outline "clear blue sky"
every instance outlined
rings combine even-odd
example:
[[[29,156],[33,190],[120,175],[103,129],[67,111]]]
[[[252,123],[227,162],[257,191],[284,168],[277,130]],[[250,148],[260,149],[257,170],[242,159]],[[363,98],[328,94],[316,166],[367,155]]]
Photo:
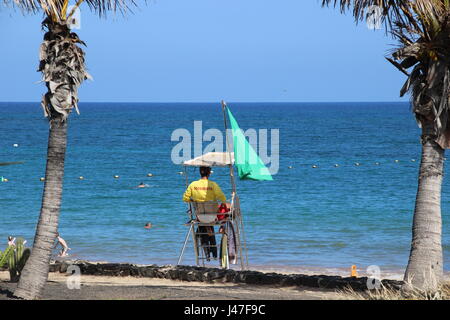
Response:
[[[95,80],[86,82],[80,90],[80,101],[184,102],[228,100],[233,101],[399,101],[399,91],[406,78],[383,58],[395,43],[383,30],[375,31],[368,30],[364,22],[356,26],[351,15],[341,15],[337,9],[321,8],[320,0],[286,0],[280,1],[252,0],[148,0],[147,6],[143,5],[128,17],[110,14],[107,19],[98,19],[86,6],[82,7],[80,37],[87,43],[86,56],[87,65]],[[0,101],[38,101],[45,89],[36,70],[38,63],[38,48],[43,35],[40,25],[42,15],[26,16],[9,9],[1,9],[0,17],[1,60]]]

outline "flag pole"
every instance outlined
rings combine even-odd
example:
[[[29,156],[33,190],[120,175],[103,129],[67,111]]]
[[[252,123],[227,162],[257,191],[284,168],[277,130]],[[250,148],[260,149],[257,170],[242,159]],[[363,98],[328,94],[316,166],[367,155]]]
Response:
[[[248,266],[248,255],[242,216],[240,210],[240,202],[236,192],[236,186],[234,173],[234,169],[233,158],[231,152],[231,146],[228,135],[228,129],[226,109],[227,107],[226,102],[223,100],[221,101],[224,121],[225,135],[230,161],[229,169],[230,167],[230,177],[232,189],[232,206],[236,207],[237,204],[237,211],[235,207],[233,215],[233,219],[237,219],[235,227],[237,230],[239,251],[241,266],[241,270],[245,270]],[[244,257],[242,245],[244,245],[245,258]],[[241,232],[243,237],[243,243],[241,240]]]
[[[233,165],[233,159],[231,151],[231,146],[228,135],[228,129],[226,111],[226,106],[227,108],[226,102],[223,100],[221,101],[223,114],[224,121],[225,135],[226,143],[230,160],[230,166],[229,164],[230,172],[230,177],[232,189],[232,194],[233,198],[236,193],[236,187],[234,174]]]

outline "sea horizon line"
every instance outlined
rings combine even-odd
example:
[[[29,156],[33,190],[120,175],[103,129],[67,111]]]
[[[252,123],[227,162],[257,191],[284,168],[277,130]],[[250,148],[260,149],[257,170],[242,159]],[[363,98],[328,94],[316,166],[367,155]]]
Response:
[[[369,104],[384,103],[388,103],[409,104],[411,101],[226,101],[227,104],[257,104],[262,103],[287,104],[291,104],[295,103],[300,104],[326,104],[365,103]],[[98,104],[102,103],[117,104],[121,104],[125,103],[132,104],[220,104],[222,101],[80,101],[79,104]],[[34,103],[39,104],[42,102],[38,101],[0,101],[0,103],[12,103],[17,104],[21,103],[34,104]]]

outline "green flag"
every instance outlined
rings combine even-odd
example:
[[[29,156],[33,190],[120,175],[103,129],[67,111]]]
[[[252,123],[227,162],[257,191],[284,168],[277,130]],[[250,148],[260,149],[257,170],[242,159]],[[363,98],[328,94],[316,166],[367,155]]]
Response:
[[[273,180],[273,179],[269,171],[248,141],[239,126],[236,120],[227,106],[227,111],[231,126],[233,138],[235,165],[238,171],[239,177],[242,180],[254,180],[258,181],[267,180]]]

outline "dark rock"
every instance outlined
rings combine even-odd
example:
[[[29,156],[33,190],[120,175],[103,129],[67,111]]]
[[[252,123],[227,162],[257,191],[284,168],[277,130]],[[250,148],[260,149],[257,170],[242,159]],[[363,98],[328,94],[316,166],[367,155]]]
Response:
[[[297,284],[296,276],[294,275],[288,275],[286,276],[285,276],[281,279],[280,284],[282,286],[296,286]]]
[[[145,277],[144,273],[146,269],[145,268],[145,267],[140,266],[138,267],[137,268],[138,272],[138,276],[141,277]]]
[[[155,269],[154,267],[141,267],[141,276],[145,277],[154,278],[156,274]]]
[[[120,273],[120,268],[118,264],[98,264],[94,265],[90,265],[88,268],[90,274],[103,275],[114,276],[118,276]]]
[[[204,272],[200,269],[201,270],[195,270],[194,272],[195,278],[194,276],[195,281],[203,282],[204,280],[203,276]]]
[[[225,277],[226,273],[227,274],[226,270],[216,269],[214,270],[209,272],[209,280],[213,282],[222,282]]]
[[[244,283],[245,281],[245,274],[242,272],[236,272],[233,278],[232,282],[235,283]]]
[[[82,274],[91,275],[99,274],[98,273],[98,265],[92,264],[86,264],[83,269]]]
[[[179,280],[185,281],[189,281],[189,278],[188,273],[190,272],[184,269],[178,271],[179,273]]]
[[[190,271],[188,271],[187,274],[187,281],[193,282],[191,281],[196,281],[196,272],[192,270]]]
[[[96,263],[96,264],[81,260],[73,261],[65,260],[67,261],[56,261],[50,264],[49,269],[50,272],[60,272],[65,273],[70,265],[75,264],[79,267],[82,274],[91,275],[126,276],[157,278],[164,278],[174,280],[208,282],[225,282],[244,283],[254,285],[306,286],[334,289],[342,289],[346,287],[350,287],[355,290],[367,290],[367,278],[363,277],[359,278],[322,275],[306,275],[298,274],[286,275],[275,273],[264,273],[256,271],[244,271],[228,270],[217,268],[209,268],[193,266],[170,266],[172,265],[160,266],[155,265],[147,266],[138,266],[130,264],[106,263]],[[394,289],[400,289],[403,283],[402,281],[388,280],[382,280],[383,286]]]
[[[288,276],[280,274],[274,273],[269,273],[265,274],[261,274],[261,278],[259,283],[256,284],[267,285],[279,285],[283,284],[288,277]]]
[[[130,275],[134,277],[139,277],[141,275],[140,272],[140,268],[136,266],[135,267],[134,265],[130,267]]]
[[[130,270],[124,269],[122,270],[121,270],[119,275],[123,277],[127,277],[130,276]]]
[[[60,265],[59,272],[62,273],[66,273],[67,270],[69,265],[67,262],[62,262]]]
[[[49,267],[49,272],[59,272],[60,270],[61,263],[57,262],[50,264]]]
[[[158,268],[159,269],[155,269],[155,277],[158,278],[165,278],[166,273],[162,270]]]
[[[302,286],[314,287],[318,287],[318,278],[317,276],[313,276],[301,275],[299,278]]]
[[[180,277],[179,271],[176,269],[169,269],[167,273],[169,277],[169,279],[174,280],[178,280]]]
[[[324,275],[320,275],[318,276],[317,277],[317,286],[320,288],[328,288],[332,287],[333,280],[335,280],[334,278],[329,276]]]
[[[244,283],[249,284],[262,284],[260,283],[264,282],[264,274],[254,271],[248,271],[250,272],[245,272],[244,277]]]
[[[203,271],[202,274],[202,281],[205,282],[209,283],[212,282],[210,278],[210,273],[207,271]]]
[[[76,264],[80,269],[81,274],[85,274],[86,273],[87,265],[89,264],[85,263],[76,263]]]
[[[226,272],[224,278],[224,282],[233,282],[236,276],[236,271],[232,270],[226,270]]]

